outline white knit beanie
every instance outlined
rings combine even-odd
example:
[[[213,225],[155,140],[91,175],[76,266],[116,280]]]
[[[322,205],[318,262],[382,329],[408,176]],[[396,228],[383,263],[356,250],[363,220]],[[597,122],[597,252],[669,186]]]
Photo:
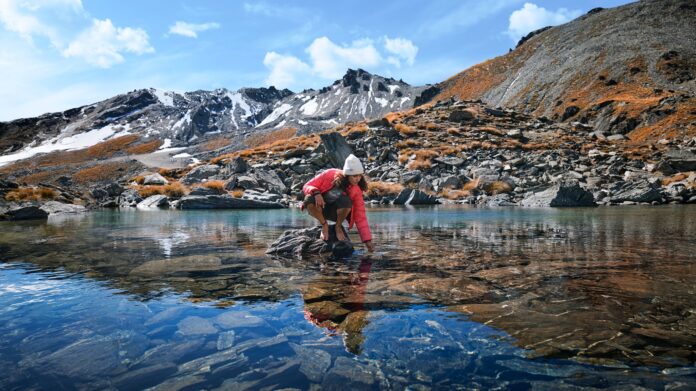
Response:
[[[343,169],[343,175],[358,175],[364,173],[364,169],[360,161],[357,157],[351,154],[346,158]]]

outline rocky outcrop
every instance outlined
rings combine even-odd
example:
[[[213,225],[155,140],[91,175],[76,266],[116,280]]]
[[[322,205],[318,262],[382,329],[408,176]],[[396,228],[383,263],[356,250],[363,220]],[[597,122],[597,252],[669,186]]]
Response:
[[[125,208],[134,207],[143,200],[136,189],[127,189],[120,194],[118,198],[118,206],[121,208]]]
[[[637,179],[639,180],[624,182],[617,182],[612,186],[610,194],[610,201],[613,203],[631,202],[640,203],[649,203],[654,201],[658,201],[662,199],[662,192],[658,182],[645,179]]]
[[[546,190],[531,194],[520,202],[520,206],[531,207],[575,207],[596,206],[592,193],[584,189],[576,182],[569,181],[557,184]]]
[[[320,239],[321,230],[320,226],[305,229],[289,230],[285,231],[276,241],[271,244],[265,254],[289,258],[303,259],[305,257],[313,255],[327,254],[337,258],[341,258],[349,256],[353,253],[354,249],[351,241],[338,241],[336,237],[336,227],[334,223],[329,226],[330,236],[329,241],[324,241]]]
[[[331,132],[329,133],[321,134],[320,137],[328,158],[332,166],[336,168],[342,168],[347,157],[354,152],[343,136],[336,132]]]
[[[437,198],[426,193],[420,190],[414,189],[405,189],[401,191],[393,202],[394,205],[432,205],[440,203]]]
[[[0,220],[10,220],[14,221],[19,220],[25,220],[46,219],[49,215],[49,213],[41,208],[39,204],[22,204],[18,205],[9,205],[4,207],[0,207]]]
[[[666,175],[670,175],[679,172],[696,171],[696,153],[686,150],[669,150],[663,154],[663,159],[657,164],[657,169]]]
[[[207,196],[187,196],[183,197],[176,203],[176,207],[180,209],[277,209],[285,207],[282,204],[274,202],[269,202],[246,199],[236,198],[229,195],[211,195]]]
[[[163,208],[167,208],[169,205],[169,201],[167,196],[163,195],[153,195],[138,203],[137,206],[138,209],[146,209]]]
[[[203,165],[196,167],[189,172],[183,179],[182,177],[181,183],[188,185],[202,182],[216,175],[220,172],[220,167],[216,165],[212,165]]]

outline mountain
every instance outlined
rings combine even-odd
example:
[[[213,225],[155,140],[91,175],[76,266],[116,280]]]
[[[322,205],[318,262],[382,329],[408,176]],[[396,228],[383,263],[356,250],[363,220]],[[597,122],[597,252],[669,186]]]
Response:
[[[561,121],[584,123],[605,134],[623,134],[636,143],[652,144],[659,139],[684,139],[696,135],[696,17],[696,3],[692,0],[661,0],[657,1],[642,1],[611,9],[598,8],[564,25],[544,28],[528,35],[509,53],[474,66],[425,91],[419,103],[453,97],[470,100],[479,99],[490,105],[504,107]]]
[[[178,93],[150,88],[132,91],[100,102],[57,113],[46,114],[39,117],[0,123],[0,155],[0,165],[33,156],[39,153],[86,148],[105,141],[128,135],[137,135],[143,139],[161,141],[160,148],[191,146],[214,137],[224,136],[230,145],[239,144],[248,135],[265,130],[288,127],[298,128],[298,133],[309,133],[330,128],[345,122],[380,117],[389,112],[411,108],[423,87],[413,87],[402,81],[381,77],[359,69],[348,70],[343,78],[317,91],[307,90],[296,94],[286,89],[266,88],[243,88],[237,91],[224,89]]]

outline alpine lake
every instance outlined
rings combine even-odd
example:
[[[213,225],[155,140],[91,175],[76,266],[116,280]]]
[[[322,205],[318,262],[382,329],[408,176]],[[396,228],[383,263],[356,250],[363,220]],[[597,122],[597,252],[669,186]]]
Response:
[[[285,230],[313,226],[312,218],[296,209],[256,211],[99,211],[77,216],[51,217],[48,221],[0,222],[0,390],[160,389],[165,390],[312,389],[500,389],[509,390],[643,389],[696,390],[696,204],[556,209],[478,208],[459,206],[367,209],[377,251],[368,254],[361,244],[351,258],[336,260],[320,257],[286,259],[265,255],[266,248]]]

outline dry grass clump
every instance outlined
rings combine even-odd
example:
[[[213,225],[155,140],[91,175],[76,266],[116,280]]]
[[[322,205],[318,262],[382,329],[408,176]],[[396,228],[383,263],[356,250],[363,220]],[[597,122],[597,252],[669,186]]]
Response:
[[[231,191],[231,195],[235,198],[241,198],[244,194],[245,190],[242,188],[236,188]]]
[[[394,129],[396,130],[404,136],[413,136],[417,134],[418,130],[415,128],[411,126],[401,123],[394,125]]]
[[[677,174],[667,177],[663,178],[661,182],[662,182],[662,186],[666,186],[672,183],[678,182],[683,180],[687,178],[690,173],[677,173]]]
[[[368,183],[368,189],[367,193],[368,197],[381,197],[385,196],[396,195],[403,190],[403,185],[398,183],[384,182],[375,181]]]
[[[131,180],[139,185],[142,185],[144,182],[145,177],[142,175],[138,175]]]
[[[283,140],[287,140],[295,136],[297,129],[293,127],[287,127],[266,133],[260,134],[255,134],[248,137],[245,141],[245,143],[248,147],[253,148]]]
[[[142,198],[146,198],[155,195],[159,195],[164,194],[164,186],[160,185],[149,185],[147,186],[143,186],[138,188],[138,193]]]
[[[206,188],[213,189],[221,192],[225,190],[224,189],[225,184],[223,181],[219,180],[212,180],[203,183],[200,185]]]
[[[119,177],[119,172],[124,172],[128,167],[128,163],[108,163],[84,169],[77,172],[73,175],[73,181],[80,183],[88,183],[113,180]]]
[[[50,188],[43,187],[37,188],[26,187],[12,190],[5,194],[5,200],[10,201],[34,201],[50,199],[54,199],[57,195],[55,190]]]
[[[458,136],[461,135],[461,132],[459,128],[457,128],[451,127],[447,129],[447,133],[450,135]]]
[[[512,191],[512,186],[506,182],[502,181],[495,181],[491,183],[484,186],[483,190],[487,193],[491,195],[506,193]]]
[[[459,190],[449,189],[445,189],[440,192],[440,196],[446,198],[446,199],[455,200],[465,198],[471,196],[472,194],[471,190]]]
[[[433,131],[438,130],[441,128],[436,124],[431,122],[424,124],[424,128],[429,131]]]
[[[110,157],[117,152],[125,149],[138,140],[141,137],[137,135],[126,135],[105,141],[87,148],[85,152],[90,158],[105,158]]]
[[[172,182],[163,186],[162,190],[167,196],[175,198],[181,197],[187,194],[189,190],[185,186],[178,182]]]
[[[155,152],[164,142],[161,140],[154,140],[147,142],[132,146],[126,149],[126,154],[143,154]],[[126,137],[128,136],[123,136]]]
[[[432,162],[429,160],[413,160],[407,164],[406,168],[412,171],[417,170],[422,170],[430,168],[432,166]]]
[[[471,191],[478,188],[480,183],[480,179],[476,179],[466,183],[462,188],[463,191]]]
[[[420,149],[416,150],[410,149],[405,149],[399,154],[398,161],[402,164],[409,162],[406,166],[409,170],[426,169],[432,166],[431,158],[439,156],[439,154],[437,151],[430,149]]]
[[[199,150],[204,151],[211,151],[215,150],[229,146],[232,142],[230,138],[224,137],[220,137],[218,138],[212,139],[203,143],[198,146]]]
[[[360,123],[356,124],[348,124],[342,129],[344,130],[339,131],[343,136],[347,136],[353,134],[363,134],[367,132],[369,128],[366,123]],[[338,128],[335,129],[338,130]]]
[[[422,144],[422,140],[414,139],[406,139],[408,140],[404,140],[396,142],[395,145],[398,149],[403,149],[409,147],[414,147],[419,146]]]

